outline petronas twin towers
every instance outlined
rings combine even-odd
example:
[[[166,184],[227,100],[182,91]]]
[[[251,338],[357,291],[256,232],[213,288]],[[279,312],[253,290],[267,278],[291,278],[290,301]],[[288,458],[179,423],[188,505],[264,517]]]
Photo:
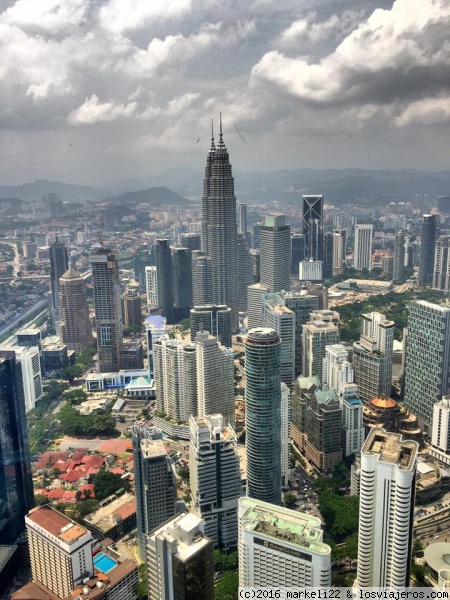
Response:
[[[236,258],[237,236],[236,211],[236,199],[234,193],[234,179],[227,149],[223,140],[222,123],[220,118],[220,130],[219,141],[216,147],[214,140],[214,133],[212,133],[210,149],[207,158],[203,183],[202,210],[202,250],[211,258],[212,266],[212,285],[214,304],[227,305],[232,309],[232,326],[233,332],[238,332],[239,322],[237,295],[237,265]]]

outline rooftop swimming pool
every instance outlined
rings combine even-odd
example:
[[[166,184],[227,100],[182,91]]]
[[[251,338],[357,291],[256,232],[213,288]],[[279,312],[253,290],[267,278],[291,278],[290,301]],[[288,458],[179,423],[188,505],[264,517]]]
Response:
[[[112,570],[118,563],[105,554],[103,553],[99,553],[93,558],[94,565],[97,569],[105,574]]]

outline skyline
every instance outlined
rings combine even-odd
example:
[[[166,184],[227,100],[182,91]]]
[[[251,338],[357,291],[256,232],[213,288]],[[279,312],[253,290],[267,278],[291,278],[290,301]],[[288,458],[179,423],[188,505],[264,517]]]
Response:
[[[180,167],[195,168],[202,164],[210,133],[210,120],[222,110],[227,143],[238,171],[308,168],[414,168],[428,170],[446,169],[449,157],[447,142],[450,119],[449,59],[450,49],[446,41],[450,17],[450,7],[445,0],[338,0],[318,0],[312,13],[308,2],[288,0],[279,6],[272,0],[254,0],[241,7],[236,1],[176,0],[168,3],[133,0],[133,11],[118,0],[47,0],[37,3],[30,0],[9,0],[0,14],[0,38],[6,66],[0,72],[3,117],[0,127],[2,142],[0,184],[16,184],[39,177],[103,186],[125,179],[146,177]]]

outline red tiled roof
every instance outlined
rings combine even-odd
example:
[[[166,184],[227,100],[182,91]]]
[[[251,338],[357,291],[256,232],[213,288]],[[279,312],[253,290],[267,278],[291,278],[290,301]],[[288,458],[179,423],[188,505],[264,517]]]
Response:
[[[50,499],[61,499],[63,495],[63,490],[59,489],[55,489],[50,491],[47,497]]]
[[[128,439],[112,439],[103,441],[98,448],[98,451],[106,453],[119,454],[123,452],[132,452],[132,441]]]
[[[119,516],[123,519],[125,519],[132,515],[132,514],[136,513],[136,499],[134,498],[128,502],[118,509],[113,513],[113,517]]]
[[[83,478],[85,476],[83,472],[77,471],[70,471],[61,475],[60,475],[59,479],[60,479],[68,483],[74,483],[79,480]]]
[[[60,533],[62,528],[73,522],[62,514],[55,510],[47,506],[42,506],[34,509],[28,514],[28,518],[36,524],[41,527],[54,536],[58,536]],[[57,489],[52,491],[58,491]]]
[[[125,470],[119,467],[115,467],[111,469],[109,469],[110,472],[114,474],[123,475],[125,472]]]

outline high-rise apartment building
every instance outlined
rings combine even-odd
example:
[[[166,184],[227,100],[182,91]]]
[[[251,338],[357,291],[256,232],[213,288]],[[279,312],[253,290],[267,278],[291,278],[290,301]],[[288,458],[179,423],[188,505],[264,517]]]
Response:
[[[443,396],[442,400],[434,404],[433,411],[433,420],[432,427],[431,444],[428,449],[430,455],[446,465],[450,465],[450,396]]]
[[[260,283],[272,292],[288,291],[290,288],[290,255],[291,251],[290,230],[290,226],[286,224],[284,216],[265,216],[265,223],[260,229]]]
[[[433,283],[432,282],[433,288],[445,291],[450,291],[450,236],[440,236],[436,243],[435,260],[434,264]]]
[[[195,306],[190,311],[190,320],[191,342],[195,342],[196,334],[202,329],[212,334],[219,342],[219,343],[227,348],[231,348],[232,344],[231,321],[231,309],[224,305],[203,305],[201,306]]]
[[[245,342],[245,363],[246,385],[245,395],[246,407],[246,445],[247,467],[247,495],[252,498],[269,502],[273,504],[281,504],[281,412],[280,363],[281,343],[278,333],[274,330],[263,328],[250,329]]]
[[[135,484],[137,526],[139,549],[142,558],[146,557],[146,535],[176,515],[176,489],[175,485],[176,477],[172,460],[168,455],[162,439],[156,439],[158,434],[148,428],[141,428],[136,424],[133,429],[133,453]]]
[[[213,542],[204,535],[204,521],[192,513],[181,513],[157,529],[148,537],[147,546],[147,565],[149,600],[214,600],[214,577]]]
[[[345,457],[352,455],[358,455],[360,452],[365,439],[365,430],[363,420],[363,410],[364,406],[362,401],[359,397],[358,388],[355,383],[346,383],[341,386],[339,394],[339,398],[342,411],[343,452]]]
[[[173,274],[172,255],[169,240],[167,239],[156,240],[155,251],[155,258],[157,274],[158,306],[162,315],[166,317],[169,323],[173,323],[175,318],[174,311],[173,284]]]
[[[69,268],[60,279],[59,284],[59,335],[62,343],[66,344],[69,350],[79,351],[90,346],[92,342],[92,327],[89,315],[89,309],[87,299],[86,285],[84,279],[73,268]]]
[[[31,510],[25,518],[27,532],[31,566],[33,580],[42,584],[62,600],[68,597],[77,585],[82,583],[84,579],[88,578],[94,573],[92,553],[92,536],[91,532],[54,509],[48,506],[40,506]]]
[[[335,230],[333,234],[333,276],[340,275],[343,271],[344,266],[346,258],[346,230]]]
[[[157,340],[153,345],[154,373],[157,392],[157,410],[178,421],[187,421],[191,415],[197,414],[196,352],[195,344],[186,344],[178,339],[171,339],[167,334]]]
[[[145,269],[148,266],[155,266],[155,261],[154,248],[153,244],[143,244],[137,248],[134,257],[134,266],[135,278],[138,282],[141,288],[145,288],[146,284],[146,280]]]
[[[295,313],[280,302],[279,294],[269,293],[263,297],[263,327],[275,330],[278,334],[281,340],[280,365],[280,378],[287,386],[291,387],[295,379]]]
[[[239,501],[239,585],[243,587],[250,586],[261,588],[288,587],[302,588],[317,587],[329,587],[331,583],[331,548],[323,542],[323,535],[320,518],[270,504],[256,499],[243,497]]]
[[[306,244],[305,253],[305,260],[323,261],[323,195],[303,195],[303,233],[305,237]]]
[[[200,417],[190,417],[190,486],[192,497],[193,511],[205,521],[205,535],[213,541],[215,547],[225,551],[237,548],[238,532],[238,501],[241,494],[241,486],[240,463],[237,451],[237,442],[236,435],[232,427],[221,414]]]
[[[51,297],[52,301],[52,310],[54,315],[58,315],[59,297],[59,280],[67,270],[69,265],[69,260],[67,247],[57,237],[54,243],[49,246],[50,266]]]
[[[410,303],[408,321],[408,334],[406,339],[405,360],[405,368],[404,399],[407,406],[426,426],[430,427],[433,420],[433,405],[450,392],[450,308],[446,305],[439,305],[423,300],[417,300]]]
[[[342,344],[334,344],[325,346],[325,357],[323,363],[323,371],[322,384],[327,386],[335,391],[339,395],[344,384],[351,383],[353,382],[354,377],[352,365],[348,359],[348,352]]]
[[[372,268],[372,245],[373,225],[369,224],[357,224],[355,227],[354,252],[354,268],[358,270],[368,269],[370,271]]]
[[[145,266],[145,282],[147,299],[147,303],[149,308],[156,308],[158,305],[158,298],[157,275],[157,270],[156,266]]]
[[[212,265],[213,298],[212,303],[224,304],[230,307],[232,311],[232,330],[237,332],[239,325],[238,316],[237,293],[236,238],[237,234],[236,213],[236,200],[234,192],[234,180],[232,176],[232,170],[227,149],[223,140],[222,125],[220,125],[220,135],[217,147],[215,146],[213,136],[207,159],[203,184],[202,209],[202,248],[211,259]]]
[[[127,288],[122,296],[121,301],[123,320],[124,327],[142,326],[142,317],[141,302],[138,290],[134,287]]]
[[[123,326],[120,293],[119,268],[116,255],[110,250],[102,246],[91,253],[90,258],[92,271],[95,317],[95,323],[100,372],[117,372],[120,368],[120,354],[123,338]]]
[[[395,234],[394,247],[393,279],[394,283],[400,283],[403,278],[403,272],[405,256],[405,235],[403,230],[400,230]]]
[[[24,405],[27,412],[35,408],[36,403],[43,397],[43,387],[40,354],[39,347],[4,346],[0,348],[0,356],[4,353],[13,352],[16,360],[16,378],[18,399],[20,403]]]
[[[192,302],[192,254],[190,249],[186,248],[173,248],[172,254],[173,272],[173,287],[174,317],[177,322],[185,318],[189,318],[189,312]]]
[[[305,259],[306,250],[305,249],[305,236],[299,233],[295,233],[291,235],[291,275],[298,278],[299,268],[299,263]]]
[[[425,214],[423,217],[421,232],[420,254],[418,278],[418,284],[421,286],[432,285],[433,279],[434,264],[435,258],[436,244],[437,226],[436,215]]]
[[[249,250],[246,238],[241,234],[237,234],[237,266],[238,288],[237,296],[239,312],[247,312],[247,292],[248,286],[254,284],[253,267],[253,258]]]
[[[305,290],[297,292],[288,292],[280,294],[280,298],[284,305],[292,311],[295,315],[295,379],[302,374],[303,358],[303,325],[310,321],[310,313],[315,310],[320,308],[320,301],[319,297],[310,294]]]
[[[247,230],[247,205],[242,203],[241,202],[238,206],[238,233],[242,234],[245,237]]]
[[[249,286],[247,290],[247,303],[248,309],[247,324],[249,329],[262,326],[263,322],[263,298],[270,291],[269,288],[261,283],[256,283]]]
[[[380,587],[395,589],[408,588],[411,564],[412,536],[415,490],[415,478],[418,448],[417,442],[403,440],[401,435],[376,428],[370,432],[363,446],[361,454],[360,483],[360,502],[358,546],[357,588]]]
[[[166,334],[167,319],[159,315],[150,315],[144,322],[146,332],[147,352],[148,364],[149,378],[153,380],[155,376],[154,363],[154,347],[157,341]]]
[[[212,278],[213,270],[212,259],[203,252],[201,250],[192,252],[192,282],[193,304],[195,306],[210,305],[214,303],[213,277]]]
[[[375,397],[391,395],[392,377],[392,363],[394,332],[394,322],[388,319],[380,313],[374,312],[362,315],[360,340],[353,344],[353,357],[354,381],[358,387],[360,399],[367,402]]]
[[[235,421],[234,406],[234,353],[232,349],[221,346],[216,338],[205,331],[201,331],[196,334],[195,342],[197,391],[197,414],[201,417],[214,414],[222,414],[227,422],[233,426]]]
[[[298,277],[300,281],[315,282],[321,282],[323,279],[323,262],[310,259],[310,260],[301,261],[299,264],[299,272]]]
[[[310,321],[302,326],[302,359],[303,363],[302,370],[304,377],[310,377],[316,374],[322,381],[323,365],[323,361],[325,357],[325,346],[339,343],[339,329],[334,323],[322,321]]]

